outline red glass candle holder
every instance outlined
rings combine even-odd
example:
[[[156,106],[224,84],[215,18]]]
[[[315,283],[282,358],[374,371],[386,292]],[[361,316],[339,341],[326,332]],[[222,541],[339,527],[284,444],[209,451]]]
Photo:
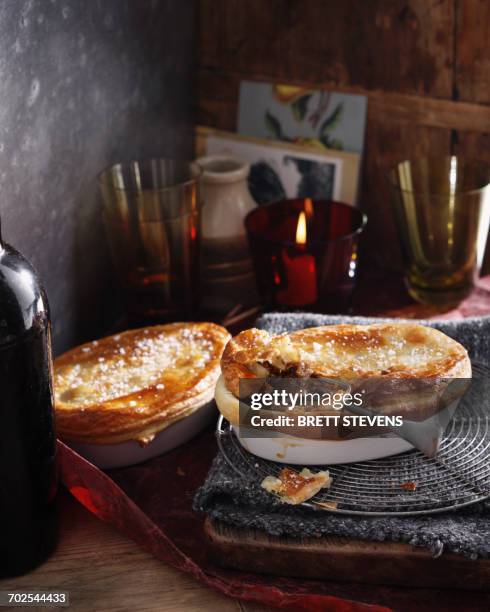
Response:
[[[335,201],[304,199],[291,199],[274,203],[251,211],[245,219],[245,223],[250,249],[254,264],[258,289],[266,307],[273,308],[305,309],[327,312],[343,312],[347,307],[356,282],[358,263],[358,248],[359,238],[367,222],[367,217],[359,210],[349,205]]]

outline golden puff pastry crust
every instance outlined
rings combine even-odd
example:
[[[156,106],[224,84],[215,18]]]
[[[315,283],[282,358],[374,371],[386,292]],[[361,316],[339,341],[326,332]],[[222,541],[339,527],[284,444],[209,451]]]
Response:
[[[311,376],[348,379],[374,377],[403,378],[471,378],[471,362],[464,347],[438,330],[415,323],[381,323],[372,325],[342,325],[315,327],[273,337],[263,330],[249,329],[232,338],[225,348],[221,361],[222,376],[217,386],[216,399],[220,410],[228,420],[236,424],[238,417],[239,379],[266,376],[270,374],[306,377]]]
[[[57,427],[60,436],[66,440],[103,444],[136,440],[143,445],[149,443],[157,433],[171,424],[191,414],[213,398],[214,388],[220,372],[219,365],[223,350],[230,336],[224,328],[211,323],[174,323],[127,331],[76,347],[57,358],[54,363],[55,404]]]
[[[315,496],[322,488],[329,488],[333,482],[328,471],[321,471],[314,473],[307,468],[303,468],[299,473],[289,468],[283,468],[277,477],[272,476],[268,476],[262,481],[261,486],[269,492],[277,494],[283,502],[294,505],[300,504]]]

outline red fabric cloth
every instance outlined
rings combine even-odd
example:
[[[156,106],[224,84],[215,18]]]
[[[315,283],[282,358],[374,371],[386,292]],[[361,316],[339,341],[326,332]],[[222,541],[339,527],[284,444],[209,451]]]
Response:
[[[352,315],[420,319],[426,319],[441,320],[466,318],[476,316],[490,316],[490,275],[478,279],[470,295],[455,308],[449,309],[443,306],[427,305],[417,303],[408,295],[402,275],[398,272],[389,272],[375,268],[370,268],[365,273],[354,295],[352,309]]]
[[[140,465],[103,472],[77,454],[60,441],[59,446],[62,480],[74,496],[88,509],[102,520],[112,524],[158,558],[178,569],[191,574],[201,582],[233,598],[257,602],[287,610],[329,610],[341,612],[383,612],[391,608],[359,602],[349,598],[361,595],[366,588],[347,585],[329,584],[319,582],[266,576],[223,569],[211,565],[207,557],[202,517],[192,510],[192,498],[195,490],[203,482],[216,448],[213,435],[208,432],[185,446]]]
[[[479,279],[476,283],[472,293],[455,308],[445,313],[432,317],[435,319],[459,319],[477,316],[486,316],[490,315],[490,276],[486,276]]]

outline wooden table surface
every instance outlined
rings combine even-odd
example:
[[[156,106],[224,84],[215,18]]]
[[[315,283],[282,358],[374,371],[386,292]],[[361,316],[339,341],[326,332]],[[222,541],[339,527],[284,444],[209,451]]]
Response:
[[[70,607],[59,610],[94,611],[109,611],[146,610],[198,612],[211,611],[264,611],[269,608],[234,601],[203,585],[190,576],[167,566],[139,547],[133,542],[93,516],[67,493],[63,491],[60,499],[61,531],[58,549],[44,565],[24,576],[0,581],[0,590],[45,589],[70,591]],[[10,609],[18,611],[22,608],[16,607]],[[51,611],[57,608],[44,608]]]
[[[0,581],[0,590],[58,590],[68,591],[70,595],[70,608],[42,608],[48,610],[67,610],[101,612],[136,610],[201,612],[207,611],[264,612],[272,609],[264,606],[232,600],[200,583],[190,576],[166,565],[142,549],[132,541],[92,515],[63,489],[60,496],[61,531],[58,548],[51,558],[39,568],[24,576]],[[485,603],[489,601],[484,594],[438,591],[415,589],[409,597],[408,601],[417,602],[418,612],[431,612],[443,610],[472,612],[489,609]],[[407,602],[407,597],[394,598],[392,607],[396,610],[410,610],[416,609]],[[11,609],[16,612],[41,608],[1,607],[0,611]],[[440,598],[441,606],[434,606],[434,593]]]

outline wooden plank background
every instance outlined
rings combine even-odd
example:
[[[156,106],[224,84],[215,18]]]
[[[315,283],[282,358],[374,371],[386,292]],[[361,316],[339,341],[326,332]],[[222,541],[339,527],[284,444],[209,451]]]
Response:
[[[429,154],[458,154],[490,161],[490,2],[482,0],[259,0],[199,0],[199,21],[197,123],[227,130],[236,130],[239,83],[243,79],[300,84],[368,95],[368,116],[361,202],[369,217],[368,247],[378,261],[399,266],[400,259],[390,207],[390,195],[385,176],[389,168],[405,158]]]

